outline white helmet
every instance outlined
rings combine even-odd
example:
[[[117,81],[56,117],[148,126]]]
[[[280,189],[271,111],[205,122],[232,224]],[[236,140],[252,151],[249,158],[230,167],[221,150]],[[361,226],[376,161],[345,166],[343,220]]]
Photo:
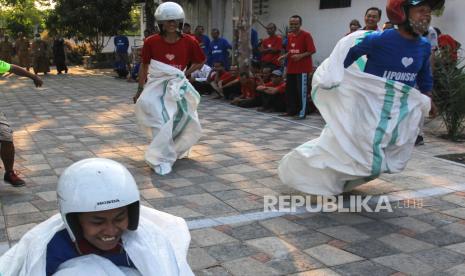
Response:
[[[101,158],[89,158],[77,162],[68,167],[61,175],[58,181],[57,194],[59,209],[68,232],[73,242],[81,235],[81,230],[80,225],[77,219],[77,213],[103,211],[128,206],[128,215],[129,219],[128,230],[137,230],[139,218],[139,192],[135,181],[132,175],[124,166],[117,162],[112,160]]]
[[[184,21],[185,15],[182,7],[178,4],[174,2],[165,2],[161,4],[157,7],[157,8],[154,15],[157,22],[173,20]]]

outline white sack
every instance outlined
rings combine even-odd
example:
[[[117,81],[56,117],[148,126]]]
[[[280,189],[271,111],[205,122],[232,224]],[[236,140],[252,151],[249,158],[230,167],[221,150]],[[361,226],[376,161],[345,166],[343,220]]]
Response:
[[[57,272],[52,275],[55,276],[78,276],[85,275],[108,276],[142,276],[137,270],[131,268],[125,267],[119,267],[115,265],[109,260],[105,258],[93,254],[89,254],[75,258],[69,260],[60,265]]]
[[[190,234],[185,221],[181,218],[147,207],[141,206],[139,225],[137,231],[126,231],[122,237],[124,247],[128,255],[137,268],[140,274],[144,276],[161,275],[193,275],[187,261],[187,252],[190,241]],[[24,235],[19,242],[0,257],[0,275],[17,276],[46,276],[46,247],[57,231],[64,229],[64,225],[60,214],[56,214],[33,228]]]
[[[141,95],[137,101],[135,108],[135,112],[139,125],[152,140],[145,154],[145,160],[156,172],[163,175],[169,173],[175,161],[185,155],[193,145],[197,143],[201,136],[201,127],[197,112],[197,108],[200,101],[200,96],[187,79],[182,71],[172,66],[151,59],[148,75],[148,80]]]
[[[320,195],[336,195],[349,190],[378,176],[382,173],[397,173],[403,170],[411,156],[422,118],[428,114],[430,107],[430,99],[413,88],[398,82],[391,81],[363,72],[366,57],[358,60],[348,68],[344,70],[343,63],[350,48],[363,38],[368,32],[358,31],[341,39],[329,57],[318,68],[313,76],[312,87],[312,99],[327,124],[319,137],[298,147],[283,157],[278,168],[278,173],[283,183],[303,192]]]

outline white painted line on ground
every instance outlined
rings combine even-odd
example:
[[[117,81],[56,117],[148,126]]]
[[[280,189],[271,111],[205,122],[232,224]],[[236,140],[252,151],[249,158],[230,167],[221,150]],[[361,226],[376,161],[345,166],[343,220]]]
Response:
[[[279,217],[286,215],[295,215],[309,212],[304,208],[299,208],[294,212],[263,212],[263,211],[223,217],[201,219],[186,221],[190,230],[206,228],[238,223],[242,223],[265,220],[267,219]],[[461,191],[465,191],[465,184],[449,184],[436,187],[422,189],[414,191],[406,191],[403,195],[402,192],[387,194],[390,202],[396,202],[400,200],[418,199],[436,196],[439,196]],[[376,195],[369,201],[374,203],[378,202]]]

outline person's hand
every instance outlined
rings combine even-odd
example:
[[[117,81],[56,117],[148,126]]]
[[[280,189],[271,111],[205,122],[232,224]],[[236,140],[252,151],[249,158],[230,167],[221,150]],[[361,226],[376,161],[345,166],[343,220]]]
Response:
[[[143,87],[139,86],[136,93],[133,97],[133,99],[134,105],[136,103],[141,94],[143,90]]]
[[[33,80],[35,86],[37,87],[41,87],[43,83],[42,79],[36,75],[34,75]]]
[[[277,58],[278,62],[283,63],[285,58],[288,56],[286,54],[284,55],[279,56],[278,60]]]
[[[296,55],[292,55],[291,58],[293,61],[298,61],[302,59],[302,55],[300,54],[294,54]]]

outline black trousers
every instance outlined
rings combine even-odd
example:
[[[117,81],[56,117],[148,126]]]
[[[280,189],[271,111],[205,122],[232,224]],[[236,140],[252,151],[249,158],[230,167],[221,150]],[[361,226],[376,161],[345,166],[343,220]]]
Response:
[[[239,82],[237,83],[236,83],[231,86],[224,88],[223,89],[224,98],[227,100],[232,100],[235,98],[240,96],[241,92],[241,86]]]
[[[281,94],[279,93],[272,95],[261,92],[262,102],[262,106],[263,108],[268,110],[272,110],[276,112],[282,112],[286,111],[286,105],[285,94]]]
[[[306,117],[307,101],[308,79],[308,73],[303,73],[301,74],[287,74],[286,83],[286,110],[289,115],[293,116]]]

